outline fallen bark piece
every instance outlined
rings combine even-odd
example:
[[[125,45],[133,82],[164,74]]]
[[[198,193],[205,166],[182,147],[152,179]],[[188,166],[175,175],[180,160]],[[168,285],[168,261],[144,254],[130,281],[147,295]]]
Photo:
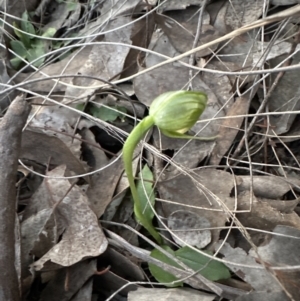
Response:
[[[0,163],[0,192],[1,190],[0,199],[0,271],[0,300],[5,300],[14,301],[20,298],[17,273],[15,267],[15,237],[14,233],[16,209],[16,188],[15,188],[17,172],[18,161],[21,143],[22,131],[30,111],[30,107],[22,96],[18,96],[11,104],[8,109],[0,124],[0,154],[1,158]]]

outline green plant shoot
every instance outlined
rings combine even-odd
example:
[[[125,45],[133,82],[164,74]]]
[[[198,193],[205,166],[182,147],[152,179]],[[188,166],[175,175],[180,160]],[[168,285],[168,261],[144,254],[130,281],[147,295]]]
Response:
[[[56,32],[56,28],[48,28],[44,33],[40,30],[36,30],[32,23],[30,22],[29,15],[26,10],[22,15],[20,26],[20,28],[16,22],[13,23],[14,27],[14,31],[16,35],[19,40],[14,40],[10,41],[11,48],[18,56],[13,57],[10,61],[13,68],[17,70],[23,63],[23,59],[29,62],[33,62],[33,66],[40,67],[43,63],[46,57],[41,57],[47,53],[47,49],[49,42],[43,38],[53,37]]]
[[[137,220],[155,239],[160,244],[162,244],[162,239],[161,237],[154,227],[151,220],[144,216],[140,199],[139,200],[137,189],[135,185],[132,164],[133,154],[136,147],[140,141],[151,127],[155,125],[160,129],[163,134],[169,137],[206,140],[210,140],[214,138],[193,137],[185,134],[198,120],[200,116],[203,112],[206,106],[207,101],[207,97],[205,93],[197,91],[172,91],[159,95],[152,103],[149,110],[149,116],[145,117],[133,130],[128,137],[123,148],[123,160],[131,191],[134,202],[134,212]]]

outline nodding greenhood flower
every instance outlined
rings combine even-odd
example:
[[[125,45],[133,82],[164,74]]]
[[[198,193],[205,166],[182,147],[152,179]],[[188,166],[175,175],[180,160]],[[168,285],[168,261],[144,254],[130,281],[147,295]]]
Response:
[[[207,97],[205,93],[197,91],[170,91],[172,92],[167,92],[157,97],[151,104],[149,112],[149,116],[153,118],[154,123],[166,136],[173,137],[180,137],[190,129],[195,124],[206,107]]]
[[[206,106],[207,97],[204,93],[196,91],[174,91],[165,93],[157,97],[150,106],[149,115],[144,118],[132,131],[128,137],[123,147],[123,157],[124,165],[130,186],[134,203],[134,212],[137,220],[156,240],[161,245],[163,241],[160,235],[152,224],[152,220],[154,215],[144,214],[145,207],[139,198],[138,192],[135,185],[134,179],[134,175],[132,166],[132,162],[134,151],[137,145],[150,128],[155,125],[167,136],[177,138],[182,138],[206,140],[211,140],[211,138],[192,137],[184,134],[196,123]]]

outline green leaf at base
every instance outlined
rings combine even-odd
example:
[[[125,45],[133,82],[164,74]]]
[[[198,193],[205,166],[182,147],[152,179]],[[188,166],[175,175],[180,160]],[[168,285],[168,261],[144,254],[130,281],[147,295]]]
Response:
[[[184,247],[174,251],[167,246],[163,246],[163,248],[173,255],[184,264],[200,274],[207,279],[213,281],[230,278],[231,276],[229,269],[222,263],[216,260],[212,260],[208,257],[188,247]],[[152,264],[149,264],[149,269],[151,273],[156,280],[161,283],[166,283],[174,281],[178,279],[172,274]],[[151,252],[151,256],[165,263],[176,267],[181,268],[178,264],[156,249]],[[166,285],[171,287],[182,286],[181,281],[179,284],[171,285]],[[208,254],[212,255],[212,252],[204,251]]]
[[[139,179],[141,180],[138,180],[136,185],[138,194],[141,204],[143,215],[146,219],[147,218],[151,224],[154,216],[154,213],[152,209],[149,204],[149,200],[151,204],[154,208],[155,202],[155,198],[153,190],[153,184],[152,184],[154,179],[153,175],[147,164],[146,164],[142,170],[139,174]]]
[[[195,271],[199,271],[200,274],[209,280],[214,281],[223,279],[227,279],[231,277],[229,270],[224,264],[216,260],[212,260],[206,256],[186,246],[175,251],[175,256],[186,265]],[[212,252],[205,251],[207,254],[212,255]]]
[[[102,106],[100,108],[95,106],[92,106],[90,110],[92,115],[104,121],[110,122],[114,122],[118,117],[122,118],[124,115],[121,113],[127,110],[126,109],[116,106],[111,108]]]
[[[152,275],[157,281],[161,283],[165,283],[166,286],[171,287],[178,287],[183,286],[183,282],[178,282],[174,284],[171,283],[178,280],[177,279],[173,274],[172,274],[153,264],[149,263],[149,269]],[[172,266],[180,268],[180,266],[174,261],[156,249],[154,249],[151,253],[151,257],[155,258],[159,260]],[[171,254],[175,256],[175,253],[170,247],[166,246],[160,246]]]

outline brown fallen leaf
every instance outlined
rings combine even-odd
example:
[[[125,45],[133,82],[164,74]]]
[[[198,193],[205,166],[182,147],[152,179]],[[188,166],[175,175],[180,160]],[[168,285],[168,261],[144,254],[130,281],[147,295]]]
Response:
[[[270,199],[280,199],[285,194],[290,191],[294,184],[295,185],[300,186],[300,180],[296,178],[292,177],[284,179],[285,178],[274,176],[239,176],[239,184],[237,185],[237,189],[238,195],[244,191],[249,191],[251,186],[253,187],[254,196]]]
[[[225,258],[224,264],[233,271],[236,275],[247,283],[251,285],[254,290],[260,292],[281,292],[282,290],[279,284],[275,278],[270,274],[270,272],[263,268],[263,266],[257,262],[255,257],[253,255],[247,254],[247,252],[240,248],[232,248],[227,242],[221,248],[220,252]],[[220,247],[221,241],[216,246],[216,248]],[[240,265],[235,265],[228,262],[239,264]],[[282,300],[286,301],[289,299],[284,299]],[[250,265],[252,267],[246,267]]]
[[[170,41],[173,46],[178,52],[183,53],[188,51],[192,48],[197,30],[197,22],[190,22],[192,14],[190,16],[186,15],[186,20],[181,19],[181,23],[172,18],[165,15],[158,14],[154,14],[154,18],[156,23],[161,27],[164,32],[168,37]],[[220,37],[218,31],[212,26],[208,24],[202,24],[201,31],[197,45],[198,46],[205,44]],[[199,51],[195,53],[196,60],[199,60],[201,57],[208,56],[218,49],[218,44],[216,44],[210,48]],[[175,15],[172,16],[176,17]]]
[[[50,162],[51,165],[57,166],[62,164],[66,164],[69,170],[73,171],[79,175],[86,173],[86,172],[81,162],[75,157],[67,146],[59,139],[55,137],[46,135],[46,134],[34,131],[27,130],[23,132],[22,146],[20,158],[25,159],[32,160],[41,164],[46,165]]]
[[[236,29],[241,27],[242,26],[256,21],[262,16],[264,7],[256,2],[256,0],[250,0],[246,2],[246,1],[242,3],[238,0],[232,0],[229,4],[229,2],[226,3],[227,7],[225,18],[225,20],[226,24],[232,28]]]
[[[167,222],[168,226],[172,232],[171,234],[174,240],[178,245],[183,247],[187,245],[191,245],[201,249],[205,248],[211,241],[211,234],[210,230],[205,228],[210,228],[210,222],[205,217],[198,215],[191,211],[185,210],[179,210],[172,213],[168,218]],[[182,240],[177,239],[178,236]],[[176,235],[172,235],[173,232]],[[183,244],[181,240],[185,242]]]
[[[94,45],[88,57],[86,57],[84,61],[80,63],[80,67],[77,71],[77,73],[83,76],[73,78],[72,84],[76,86],[68,86],[66,90],[64,100],[63,98],[63,103],[69,103],[71,100],[73,104],[75,99],[77,103],[86,103],[86,97],[93,95],[97,88],[93,88],[93,86],[99,86],[100,81],[98,80],[85,77],[85,75],[89,76],[98,77],[105,80],[108,80],[117,76],[122,72],[125,61],[131,47],[125,47],[121,45],[112,44],[108,44],[108,42],[117,43],[121,43],[131,45],[132,43],[131,38],[132,25],[121,28],[126,24],[130,23],[132,19],[128,16],[122,16],[108,22],[106,29],[111,31],[106,34],[102,41],[107,43],[102,45],[101,43]],[[119,30],[112,30],[119,27]],[[89,86],[89,90],[85,88]]]
[[[64,226],[65,230],[60,241],[41,258],[32,265],[37,270],[41,270],[48,261],[63,266],[70,266],[78,262],[87,257],[95,257],[103,253],[107,247],[107,241],[99,225],[97,217],[89,206],[87,197],[78,186],[74,185],[73,188],[67,179],[45,178],[53,200],[57,206],[58,222],[60,225]],[[46,175],[55,177],[64,175],[66,170],[66,166],[60,166],[50,172]]]
[[[71,84],[73,78],[68,77],[61,79],[58,81],[51,79],[46,78],[56,75],[65,74],[76,74],[78,70],[78,66],[80,66],[84,60],[88,57],[92,49],[92,46],[86,46],[82,49],[78,50],[72,55],[72,59],[69,57],[67,57],[62,60],[45,67],[40,70],[36,72],[26,73],[20,73],[13,70],[9,72],[10,76],[17,74],[14,80],[17,84],[26,82],[29,80],[34,80],[43,79],[45,80],[40,80],[33,83],[26,84],[24,87],[31,91],[43,93],[49,93],[50,90],[52,93],[63,92],[65,91],[67,86],[63,83]],[[64,71],[62,74],[62,69]]]
[[[300,88],[295,78],[299,78],[300,74],[299,70],[295,69],[290,72],[286,72],[279,81],[270,97],[269,102],[270,103],[269,108],[271,112],[276,112],[279,108],[280,112],[285,112],[296,111],[300,109],[300,105],[298,101],[300,94]],[[275,116],[270,115],[270,121],[273,126],[275,126],[275,129],[271,129],[269,134],[273,135],[275,134],[280,135],[289,132],[291,126],[296,118],[297,115],[292,113],[288,114],[283,114]],[[287,58],[288,54],[285,54],[270,61],[271,66],[276,66],[282,62],[283,60]],[[299,47],[297,51],[293,58],[293,64],[297,64],[300,62],[300,58]],[[277,75],[272,75],[270,80],[274,81],[276,76]]]
[[[73,265],[69,267],[58,270],[54,277],[48,282],[46,286],[41,295],[40,300],[42,301],[65,300],[71,300],[74,295],[84,286],[88,279],[89,279],[94,275],[97,270],[97,259],[91,260],[86,260]]]
[[[88,201],[92,209],[98,218],[102,216],[106,209],[109,204],[111,203],[113,195],[115,191],[121,176],[124,171],[123,162],[120,157],[115,163],[107,167],[103,170],[94,174],[90,177],[91,183],[87,191]]]
[[[262,259],[268,263],[270,267],[275,266],[286,267],[288,270],[276,270],[274,271],[278,280],[279,280],[288,293],[293,297],[295,301],[300,301],[299,293],[299,289],[300,273],[297,269],[288,269],[289,267],[298,266],[300,265],[299,253],[300,243],[300,233],[299,228],[297,229],[290,227],[278,225],[274,228],[273,232],[281,235],[269,235],[269,239],[266,239],[266,243],[258,248],[258,252]]]
[[[283,213],[277,210],[270,205],[266,202],[259,201],[261,200],[253,195],[253,201],[250,205],[250,196],[249,192],[245,192],[238,196],[237,210],[249,210],[249,212],[242,213],[238,213],[237,216],[238,219],[244,227],[248,227],[267,231],[271,231],[278,225],[284,225],[293,227],[300,230],[300,218],[295,212],[287,213]]]
[[[228,210],[234,210],[234,198],[229,197],[234,186],[234,179],[230,174],[224,171],[211,169],[200,169],[194,171],[197,180],[202,185],[197,187],[193,181],[188,177],[182,174],[177,176],[172,179],[164,181],[158,183],[157,188],[161,199],[163,199],[162,206],[166,219],[174,212],[178,210],[190,210],[194,213],[200,216],[205,217],[212,227],[223,227],[229,217],[228,212],[223,211],[221,201]],[[219,240],[220,229],[216,229],[211,231],[212,233],[212,244]],[[209,191],[216,195],[218,199],[216,199],[207,192]],[[204,192],[201,187],[206,187]]]
[[[237,98],[228,111],[226,117],[230,117],[232,118],[224,119],[221,123],[218,137],[216,140],[216,144],[212,152],[210,160],[210,165],[218,165],[224,156],[231,146],[235,138],[239,131],[241,126],[244,119],[243,117],[233,117],[236,115],[244,115],[248,113],[250,103],[250,99],[244,97],[240,97],[242,98]]]

